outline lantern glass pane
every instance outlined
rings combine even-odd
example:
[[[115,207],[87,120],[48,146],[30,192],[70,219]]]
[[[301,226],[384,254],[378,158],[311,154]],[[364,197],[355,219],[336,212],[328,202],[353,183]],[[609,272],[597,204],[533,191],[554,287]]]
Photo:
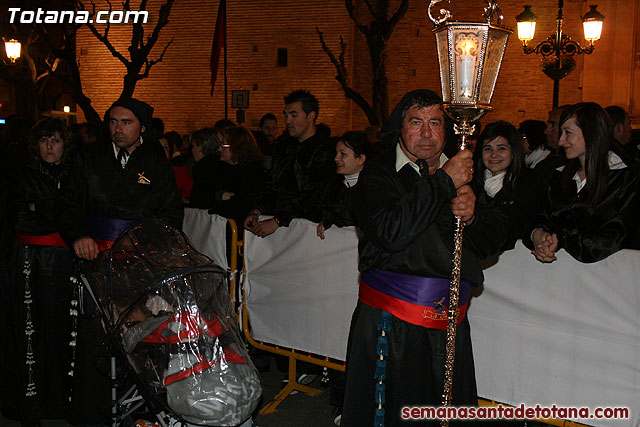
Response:
[[[592,20],[594,21],[585,21],[583,24],[585,39],[591,42],[599,40],[602,32],[603,21]]]
[[[13,40],[5,42],[5,46],[6,54],[8,58],[13,60],[19,58],[21,53],[21,46],[20,42],[19,42]]]
[[[536,22],[532,21],[527,21],[523,22],[518,22],[517,25],[518,39],[524,42],[527,42],[533,39],[535,32]]]
[[[451,98],[450,87],[450,67],[448,43],[448,32],[446,28],[436,34],[436,44],[437,48],[440,72],[441,87],[443,100],[446,103],[450,102]]]
[[[489,34],[482,72],[482,81],[480,87],[480,92],[478,98],[478,103],[489,105],[491,100],[508,40],[509,33],[503,30],[491,28]]]
[[[482,48],[484,36],[484,28],[478,28],[461,26],[457,28],[453,28],[452,34],[454,66],[453,75],[453,103],[473,103],[476,98],[476,86],[478,73],[481,61]]]

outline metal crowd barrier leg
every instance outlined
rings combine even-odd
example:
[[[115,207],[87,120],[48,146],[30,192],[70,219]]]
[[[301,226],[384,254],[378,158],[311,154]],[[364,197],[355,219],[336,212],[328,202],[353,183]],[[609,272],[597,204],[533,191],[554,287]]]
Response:
[[[235,304],[239,299],[236,294],[237,283],[237,269],[239,249],[242,243],[238,241],[238,230],[236,222],[232,219],[226,218],[231,231],[231,245],[229,265],[230,272],[229,281],[229,294]]]

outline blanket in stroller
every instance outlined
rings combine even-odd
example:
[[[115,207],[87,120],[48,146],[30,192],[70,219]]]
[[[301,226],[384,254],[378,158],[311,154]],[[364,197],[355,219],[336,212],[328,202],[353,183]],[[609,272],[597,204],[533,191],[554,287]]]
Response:
[[[129,363],[143,389],[163,407],[188,423],[207,426],[236,426],[248,419],[258,403],[261,392],[259,377],[240,336],[238,324],[228,295],[225,272],[205,256],[194,250],[181,232],[161,223],[145,222],[134,226],[123,233],[108,252],[103,252],[87,273],[87,280],[100,307],[105,328]]]

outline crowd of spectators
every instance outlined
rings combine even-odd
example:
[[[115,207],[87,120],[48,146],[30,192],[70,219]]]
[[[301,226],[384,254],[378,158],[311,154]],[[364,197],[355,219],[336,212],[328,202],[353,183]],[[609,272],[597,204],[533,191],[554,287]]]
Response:
[[[296,217],[317,223],[317,238],[324,239],[327,228],[369,224],[368,212],[353,211],[354,200],[363,200],[358,187],[360,172],[378,168],[386,150],[394,150],[406,143],[399,134],[381,139],[380,128],[373,126],[332,137],[330,127],[319,122],[321,109],[316,97],[306,90],[296,90],[285,97],[281,132],[276,114],[265,113],[255,131],[226,120],[184,135],[165,130],[161,120],[151,120],[151,111],[133,102],[114,103],[104,120],[112,129],[87,123],[70,128],[59,119],[45,118],[35,123],[15,117],[0,133],[5,170],[0,183],[0,214],[3,218],[0,233],[0,290],[7,303],[5,330],[2,361],[6,367],[3,383],[14,385],[16,392],[3,393],[3,415],[23,421],[23,425],[38,425],[40,418],[67,417],[70,382],[66,375],[68,361],[67,340],[71,326],[66,303],[71,297],[67,280],[73,255],[80,256],[76,243],[92,232],[77,225],[92,221],[86,214],[134,220],[142,216],[162,216],[179,226],[181,216],[175,212],[179,192],[184,206],[199,208],[235,220],[239,226],[263,239],[280,227],[286,227]],[[469,183],[475,197],[475,214],[468,221],[493,213],[507,219],[499,251],[511,250],[519,239],[529,246],[537,261],[554,262],[556,252],[562,249],[581,262],[596,262],[623,248],[640,249],[640,143],[630,127],[630,116],[620,106],[602,107],[592,102],[561,106],[549,112],[548,120],[526,120],[517,125],[500,120],[487,124],[474,135],[472,178]],[[171,178],[160,182],[138,173],[137,182],[153,192],[123,191],[124,180],[96,185],[87,177],[102,169],[108,155],[126,171],[127,160],[148,162],[149,171],[162,163],[162,175]],[[142,149],[126,152],[114,137],[115,122],[130,120],[114,114],[128,108],[140,120]],[[443,153],[434,166],[415,162],[416,180],[426,167],[433,174],[449,160]],[[455,140],[450,121],[445,119],[446,153],[455,156]],[[37,388],[52,399],[31,399],[29,392]],[[138,210],[113,208],[119,204],[140,205]],[[104,198],[89,194],[96,187]],[[93,243],[87,249],[95,259]],[[24,360],[35,360],[33,366],[24,364]],[[29,327],[40,332],[31,337]],[[35,342],[46,334],[48,341]],[[33,280],[23,277],[27,269]]]

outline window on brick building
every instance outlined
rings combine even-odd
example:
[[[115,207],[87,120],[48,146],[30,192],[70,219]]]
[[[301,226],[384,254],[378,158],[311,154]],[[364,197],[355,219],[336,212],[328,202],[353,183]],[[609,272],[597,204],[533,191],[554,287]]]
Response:
[[[277,66],[280,67],[286,67],[288,63],[288,55],[287,48],[278,48],[277,53]]]

